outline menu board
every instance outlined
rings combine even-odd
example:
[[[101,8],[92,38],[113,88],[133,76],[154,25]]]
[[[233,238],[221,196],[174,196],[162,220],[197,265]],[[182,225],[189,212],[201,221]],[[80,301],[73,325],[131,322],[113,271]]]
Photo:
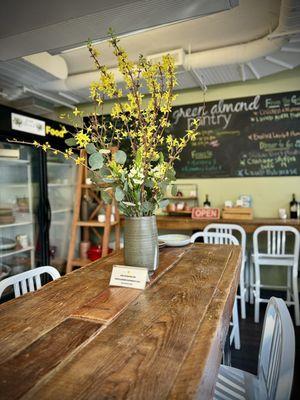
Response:
[[[180,137],[189,129],[194,118],[200,118],[201,122],[197,139],[186,147],[181,155],[181,159],[175,162],[177,178],[252,177],[277,176],[295,176],[300,175],[300,91],[284,93],[256,96],[210,102],[202,104],[172,107],[170,131],[176,136]]]

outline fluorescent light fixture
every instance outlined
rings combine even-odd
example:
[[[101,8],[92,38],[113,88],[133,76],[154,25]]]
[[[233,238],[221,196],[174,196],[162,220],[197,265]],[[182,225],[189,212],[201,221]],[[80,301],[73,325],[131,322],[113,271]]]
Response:
[[[24,93],[30,93],[42,98],[43,98],[55,104],[59,104],[68,108],[74,109],[75,107],[75,106],[69,103],[59,100],[54,97],[48,95],[39,91],[30,88],[24,87],[23,88]]]

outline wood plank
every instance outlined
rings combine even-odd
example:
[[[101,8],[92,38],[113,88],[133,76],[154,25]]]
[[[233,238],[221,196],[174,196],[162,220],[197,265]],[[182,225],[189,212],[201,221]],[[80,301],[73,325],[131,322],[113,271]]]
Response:
[[[224,345],[231,317],[236,291],[239,281],[239,268],[237,274],[237,264],[240,268],[241,262],[241,255],[237,252],[233,252],[229,258],[226,269],[224,269],[220,283],[208,307],[206,315],[196,337],[191,350],[185,359],[177,376],[169,396],[170,399],[178,399],[182,398],[189,399],[209,399],[213,397],[214,389],[218,371],[218,367],[221,362],[222,353],[221,351]]]
[[[4,361],[15,353],[20,351],[29,345],[47,332],[70,316],[74,311],[97,295],[99,295],[108,285],[110,277],[112,264],[123,262],[123,255],[119,251],[113,254],[96,261],[83,269],[76,270],[69,274],[42,287],[39,291],[26,294],[20,298],[15,299],[0,305],[0,360]]]
[[[186,399],[193,398],[195,391],[194,384],[185,391],[179,380],[178,374],[183,374],[183,380],[187,381],[200,368],[204,374],[206,357],[201,361],[201,354],[197,356],[200,364],[189,369],[185,362],[186,358],[193,360],[192,355],[198,347],[194,345],[197,338],[202,344],[202,348],[208,353],[213,342],[210,336],[214,334],[214,328],[210,328],[210,320],[220,328],[223,318],[228,322],[230,305],[234,302],[241,252],[238,246],[195,245],[190,248],[174,267],[165,273],[163,279],[159,279],[156,284],[145,290],[122,314],[70,360],[59,368],[46,380],[39,383],[25,395],[23,399],[50,399],[59,398],[63,395],[63,399],[87,399],[91,400],[112,399],[165,399],[169,398]],[[227,331],[218,329],[214,352],[219,354]],[[214,381],[210,379],[207,383],[208,392],[212,391]],[[175,393],[171,392],[174,384],[182,390]],[[218,366],[211,355],[216,375]],[[228,305],[224,318],[222,304]],[[209,306],[217,299],[213,309]],[[199,389],[199,379],[195,384]],[[225,278],[226,283],[221,285]],[[233,284],[231,289],[227,286]]]
[[[113,264],[124,264],[123,252],[119,251],[98,260],[61,278],[46,285],[38,291],[33,293],[29,293],[19,298],[0,305],[0,359],[3,361],[25,348],[47,332],[70,316],[79,308],[101,294],[104,290],[108,287]],[[169,266],[172,253],[177,254],[173,249],[165,249],[161,251],[160,267]]]
[[[76,350],[77,351],[101,329],[101,325],[89,322],[71,319],[68,319],[41,337],[21,352],[0,365],[0,399],[16,399],[20,397],[33,387],[36,382],[44,377],[60,363]]]
[[[103,324],[109,324],[128,307],[128,305],[142,293],[141,290],[129,288],[113,287],[108,287],[101,294],[95,297],[90,301],[75,311],[71,317],[87,319],[97,321]],[[174,249],[172,252],[168,251],[162,252],[160,256],[160,265],[156,272],[150,277],[150,281],[146,286],[150,286],[163,276],[164,273],[172,267],[185,252],[187,248],[181,248],[179,249]]]

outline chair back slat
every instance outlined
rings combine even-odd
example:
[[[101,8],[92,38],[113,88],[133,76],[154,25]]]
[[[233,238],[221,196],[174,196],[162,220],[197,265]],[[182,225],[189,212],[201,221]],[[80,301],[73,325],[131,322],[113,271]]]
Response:
[[[50,266],[44,266],[15,275],[5,279],[0,282],[0,299],[5,289],[13,285],[14,293],[15,297],[18,297],[29,292],[32,292],[36,290],[41,288],[42,284],[41,283],[41,275],[46,274],[50,275],[53,280],[58,279],[60,276],[59,272],[54,268]]]
[[[207,244],[229,245],[239,245],[239,243],[237,239],[232,235],[224,233],[214,232],[197,232],[191,236],[191,243],[194,243],[197,238],[203,238],[204,243]]]
[[[276,257],[277,256],[294,255],[296,263],[299,259],[300,237],[299,233],[296,228],[289,226],[263,226],[256,229],[253,235],[253,244],[254,256],[263,255],[272,256]],[[293,248],[292,253],[287,246],[287,234],[294,238],[294,244]],[[262,248],[263,242],[263,235],[266,235],[267,241],[267,247],[266,251]]]
[[[40,275],[36,275],[35,277],[36,287],[37,290],[41,288],[42,284],[41,285],[41,280]]]
[[[213,223],[208,225],[204,228],[204,232],[214,232],[222,234],[232,235],[237,238],[238,241],[242,248],[243,254],[244,259],[246,255],[246,233],[244,229],[240,225],[236,224]],[[226,238],[224,240],[224,244],[230,244],[230,239]]]
[[[273,400],[278,400],[289,399],[293,377],[295,350],[295,337],[292,320],[285,304],[282,299],[272,297],[269,302],[266,312],[260,349],[259,355],[258,372],[258,377],[260,384],[264,386],[268,395],[268,399]]]

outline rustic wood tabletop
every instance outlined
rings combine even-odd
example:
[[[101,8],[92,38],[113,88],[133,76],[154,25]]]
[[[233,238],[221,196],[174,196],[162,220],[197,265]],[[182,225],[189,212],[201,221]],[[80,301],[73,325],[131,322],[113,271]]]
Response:
[[[111,399],[211,399],[221,357],[221,353],[229,325],[231,312],[237,287],[242,252],[238,246],[228,246],[195,244],[184,248],[166,248],[161,251],[159,268],[151,278],[145,290],[109,287],[112,264],[123,264],[123,253],[119,252],[104,258],[46,285],[38,291],[0,305],[0,399],[86,399],[90,400]]]

